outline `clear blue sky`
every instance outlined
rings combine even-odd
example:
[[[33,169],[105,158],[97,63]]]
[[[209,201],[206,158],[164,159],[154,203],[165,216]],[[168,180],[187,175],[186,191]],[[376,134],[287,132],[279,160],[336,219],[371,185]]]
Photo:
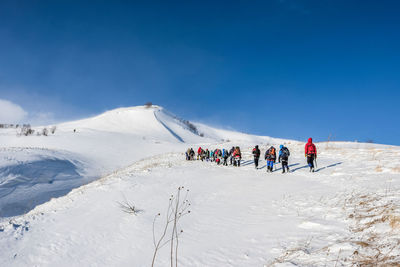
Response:
[[[400,1],[367,1],[334,0],[296,1],[292,0],[250,1],[36,1],[1,0],[0,8],[0,98],[14,102],[30,112],[50,112],[59,120],[83,117],[121,106],[141,105],[148,101],[161,105],[182,118],[231,128],[250,133],[303,140],[311,136],[318,141],[326,140],[331,133],[334,140],[355,140],[400,145]]]

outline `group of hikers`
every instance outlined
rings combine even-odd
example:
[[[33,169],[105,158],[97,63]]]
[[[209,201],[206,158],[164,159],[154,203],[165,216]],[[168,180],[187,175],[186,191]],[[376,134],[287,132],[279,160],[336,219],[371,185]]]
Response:
[[[228,158],[231,165],[240,167],[240,163],[242,158],[242,155],[239,147],[237,146],[232,148],[228,151],[227,149],[218,149],[211,150],[207,149],[205,150],[201,147],[198,148],[197,153],[197,160],[216,162],[218,165],[222,163],[223,166],[228,166]],[[276,154],[276,150],[274,146],[269,147],[264,154],[264,158],[267,162],[267,172],[273,172],[274,165],[277,159],[282,166],[282,173],[289,172],[289,164],[288,164],[290,153],[289,149],[285,145],[280,145],[280,148],[278,158]],[[305,146],[305,156],[307,159],[307,163],[310,169],[310,173],[315,171],[314,161],[317,159],[317,151],[316,147],[313,143],[311,138],[309,138],[307,143]],[[257,144],[252,150],[252,154],[254,158],[254,164],[256,169],[258,169],[259,161],[260,155],[261,157],[261,152]],[[195,160],[196,154],[193,148],[189,148],[186,152],[186,160]]]
[[[232,147],[229,151],[226,149],[218,149],[210,150],[208,149],[204,150],[203,148],[199,147],[197,153],[197,160],[206,161],[216,162],[218,165],[222,163],[222,165],[227,166],[228,166],[228,160],[229,158],[230,165],[238,166],[239,167],[240,166],[240,162],[242,158],[241,152],[239,147],[238,146],[236,147]],[[193,149],[194,148],[189,148],[186,153],[186,159],[189,160],[194,160],[196,155]]]

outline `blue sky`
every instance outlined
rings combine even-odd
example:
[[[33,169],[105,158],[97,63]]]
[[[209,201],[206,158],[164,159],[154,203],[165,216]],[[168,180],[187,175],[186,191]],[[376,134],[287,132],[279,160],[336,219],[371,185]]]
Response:
[[[292,0],[250,1],[35,1],[2,0],[0,4],[0,98],[23,108],[29,115],[24,120],[60,121],[83,117],[119,107],[141,105],[148,101],[161,105],[183,118],[261,135],[304,140],[311,136],[317,141],[325,141],[330,134],[334,140],[355,140],[400,145],[400,18],[398,14],[400,4],[396,1],[344,1],[336,0],[296,1]]]

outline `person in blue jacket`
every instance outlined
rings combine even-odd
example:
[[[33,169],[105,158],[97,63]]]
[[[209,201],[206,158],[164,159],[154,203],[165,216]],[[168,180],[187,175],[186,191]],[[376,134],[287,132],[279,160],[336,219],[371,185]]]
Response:
[[[267,160],[267,172],[273,172],[273,167],[276,160],[276,151],[274,147],[272,146],[266,151],[265,156],[265,160]]]
[[[286,147],[282,145],[280,145],[280,149],[279,153],[278,162],[281,162],[282,166],[282,173],[285,173],[285,168],[287,172],[289,172],[288,161],[288,159],[290,155],[289,149]]]

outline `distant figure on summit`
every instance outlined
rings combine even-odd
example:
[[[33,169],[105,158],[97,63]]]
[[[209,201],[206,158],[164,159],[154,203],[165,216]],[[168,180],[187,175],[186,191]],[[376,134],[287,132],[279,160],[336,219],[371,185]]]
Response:
[[[312,142],[312,138],[310,138],[309,137],[308,142],[305,146],[305,157],[307,157],[307,161],[308,165],[310,168],[310,172],[314,172],[314,161],[317,157],[317,151],[316,147]]]

